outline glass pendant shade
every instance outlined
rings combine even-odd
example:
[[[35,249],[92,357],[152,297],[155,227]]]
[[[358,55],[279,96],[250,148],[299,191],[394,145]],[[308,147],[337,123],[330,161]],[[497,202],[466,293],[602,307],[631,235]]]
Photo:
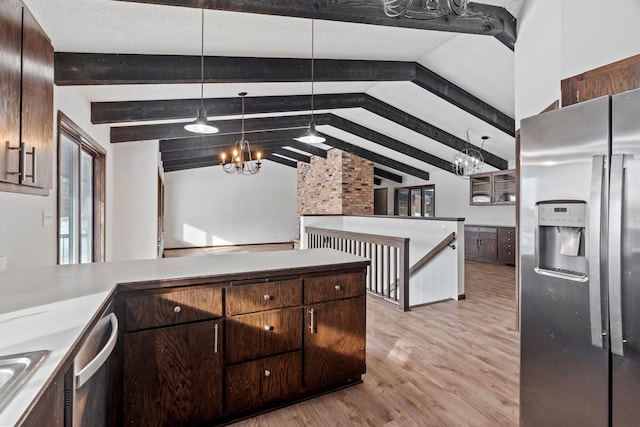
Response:
[[[300,142],[311,144],[315,144],[324,143],[327,139],[317,133],[315,123],[311,122],[309,127],[306,133],[302,136],[294,139]]]
[[[216,133],[220,130],[210,123],[207,118],[205,109],[202,107],[198,109],[197,118],[192,122],[185,125],[184,128],[188,131],[201,134],[212,134]]]

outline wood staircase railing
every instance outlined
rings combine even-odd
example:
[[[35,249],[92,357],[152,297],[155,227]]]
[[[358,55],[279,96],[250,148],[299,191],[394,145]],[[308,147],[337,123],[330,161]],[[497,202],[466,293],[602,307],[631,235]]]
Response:
[[[409,238],[376,235],[313,227],[305,227],[308,248],[330,248],[356,255],[370,258],[372,264],[368,267],[366,281],[367,291],[397,304],[400,309],[406,312],[409,308]]]
[[[456,234],[452,232],[439,243],[430,251],[423,257],[412,266],[409,271],[409,276],[411,276],[421,268],[425,265],[429,263],[433,258],[445,248],[449,246],[456,238]]]

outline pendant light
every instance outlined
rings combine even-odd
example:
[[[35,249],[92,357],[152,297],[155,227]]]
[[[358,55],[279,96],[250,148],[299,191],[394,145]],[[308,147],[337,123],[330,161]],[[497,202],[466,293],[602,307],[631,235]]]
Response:
[[[325,138],[316,132],[316,126],[314,120],[314,19],[311,19],[312,26],[311,43],[311,120],[307,132],[302,136],[294,139],[300,142],[311,144],[316,144],[323,143],[327,140]]]
[[[197,112],[197,116],[195,120],[189,123],[184,126],[185,130],[196,133],[203,134],[211,134],[216,133],[220,130],[207,120],[206,111],[203,105],[204,68],[204,9],[201,9],[201,94],[200,101],[201,99],[200,107]]]

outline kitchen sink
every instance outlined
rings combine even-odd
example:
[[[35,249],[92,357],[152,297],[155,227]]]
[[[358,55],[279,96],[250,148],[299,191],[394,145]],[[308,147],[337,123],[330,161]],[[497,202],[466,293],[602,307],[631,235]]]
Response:
[[[0,356],[0,412],[1,412],[45,359],[50,352],[46,350],[41,350],[10,355]]]

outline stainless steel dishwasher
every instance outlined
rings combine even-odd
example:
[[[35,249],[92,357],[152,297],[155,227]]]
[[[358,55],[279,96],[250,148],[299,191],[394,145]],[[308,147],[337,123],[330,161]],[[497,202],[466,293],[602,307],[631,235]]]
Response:
[[[110,419],[111,415],[111,356],[116,344],[118,336],[118,320],[110,306],[104,316],[97,323],[82,345],[74,360],[72,374],[68,376],[67,385],[67,394],[72,396],[70,408],[66,416],[67,424],[70,420],[72,427],[105,427],[111,425]]]

